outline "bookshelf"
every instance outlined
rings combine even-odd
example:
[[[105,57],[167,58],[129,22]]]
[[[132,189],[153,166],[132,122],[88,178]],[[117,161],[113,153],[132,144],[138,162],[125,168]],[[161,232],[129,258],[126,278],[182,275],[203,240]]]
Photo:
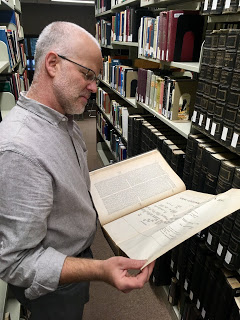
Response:
[[[159,114],[154,110],[150,108],[149,107],[149,106],[143,103],[139,102],[136,103],[139,105],[155,116],[155,117],[159,119],[177,132],[182,136],[187,139],[190,132],[191,126],[191,121],[188,121],[184,122],[180,120],[178,121],[173,121],[169,120],[165,117]]]
[[[141,0],[127,0],[125,1],[124,1],[118,4],[112,6],[112,8],[111,8],[113,11],[121,9],[121,10],[127,7],[128,6],[135,6],[139,5],[140,1]]]
[[[121,2],[117,4],[112,2],[111,9],[106,12],[108,21],[111,21],[111,15],[115,15],[119,11],[123,12],[127,8],[131,7],[138,8],[146,8],[150,7],[154,12],[156,7],[166,9],[168,6],[176,8],[180,7],[183,5],[191,8],[198,9],[201,1],[174,1],[170,0],[158,1],[144,1],[126,0],[128,1]],[[139,46],[138,42],[111,41],[111,46],[101,46],[104,48],[110,49],[123,48],[129,49],[132,58],[133,57],[150,62],[158,63],[160,68],[165,69],[176,68],[198,74],[200,70],[200,63],[201,59],[197,62],[168,62],[157,59],[147,58],[130,50],[135,48],[139,50]],[[191,131],[191,121],[185,121],[181,123],[171,121],[156,112],[145,104],[137,101],[134,97],[129,100],[121,96],[121,94],[110,86],[109,83],[102,81],[103,84],[107,86],[115,93],[125,101],[127,101],[132,107],[136,107],[141,108],[155,116],[158,119],[166,124],[177,133],[186,139]],[[101,17],[104,13],[104,12],[96,15],[97,18]],[[155,11],[158,12],[159,15],[159,11]]]
[[[21,313],[21,306],[19,302],[12,296],[7,284],[4,281],[0,280],[0,320],[4,320],[6,314],[9,314],[11,320],[19,320]],[[4,77],[7,76],[11,76],[13,72],[18,72],[22,74],[25,70],[24,66],[21,66],[20,59],[15,62],[17,63],[11,64],[10,62],[7,45],[4,41],[0,41],[0,76]],[[0,103],[1,115],[3,119],[16,103],[16,100],[14,96],[11,92],[0,92]],[[21,4],[19,0],[0,0],[0,11],[12,11],[21,14]],[[5,25],[9,29],[13,30],[17,32],[17,25],[13,22],[1,21],[0,25]],[[18,43],[24,39],[24,34],[23,29],[21,26],[18,39]],[[26,63],[26,56],[24,56],[25,61]]]
[[[7,0],[1,0],[0,3],[0,10],[14,10],[14,0],[5,1]]]
[[[106,90],[107,89],[102,88],[98,89],[97,98],[97,150],[102,160],[104,165],[108,165],[111,163],[123,160],[126,156],[127,137],[126,136],[126,113],[128,114],[128,109],[135,109],[131,106],[131,102],[129,99],[125,98],[124,102],[128,102],[128,106],[126,109],[126,104],[122,105],[122,104],[118,102],[116,98],[119,96],[119,92],[115,90],[111,92],[110,96]],[[111,88],[109,84],[105,82],[101,82],[104,83],[106,88]]]
[[[23,50],[24,31],[20,23],[21,5],[19,0],[9,0],[8,3],[1,2],[0,7],[0,25],[5,27],[8,31],[6,32],[3,28],[1,29],[0,52],[0,71],[2,83],[4,80],[9,83],[10,88],[4,88],[1,93],[1,101],[0,106],[2,117],[4,117],[11,109],[15,104],[18,98],[20,91],[25,91],[28,89],[29,85],[26,72],[26,56]],[[11,92],[6,92],[6,90],[11,90]]]
[[[156,124],[158,119],[162,123],[185,139],[187,144],[186,155],[184,162],[184,168],[191,177],[190,182],[190,188],[183,178],[183,179],[188,188],[199,191],[202,191],[196,189],[196,180],[201,182],[202,176],[202,172],[197,171],[199,163],[195,153],[194,148],[190,149],[191,143],[195,143],[194,145],[197,150],[202,150],[197,144],[201,142],[197,142],[193,139],[204,141],[205,144],[212,146],[208,148],[213,148],[211,155],[215,152],[226,153],[231,157],[235,159],[236,163],[240,162],[239,156],[240,154],[240,142],[238,141],[237,149],[227,146],[226,142],[222,142],[211,134],[192,121],[182,122],[169,120],[144,103],[136,101],[133,97],[131,104],[134,107],[142,108],[145,112],[144,115],[152,115],[154,120],[154,124]],[[150,8],[157,16],[161,11],[177,9],[194,10],[200,10],[207,1],[173,0],[140,0],[140,2],[128,1],[114,5],[111,10],[111,14],[116,14],[116,12],[125,10],[126,6],[133,7],[140,6],[140,8]],[[168,62],[157,59],[149,58],[138,54],[137,58],[144,60],[147,62],[155,62],[163,69],[177,68],[182,70],[189,71],[198,82],[203,81],[206,86],[203,89],[202,94],[203,96],[207,95],[207,86],[209,83],[209,78],[202,76],[205,62],[203,54],[203,49],[205,45],[204,43],[202,46],[200,57],[198,62],[175,62],[177,61]],[[235,28],[239,29],[240,15],[240,7],[238,7],[238,12],[232,13],[216,14],[203,12],[202,14],[205,18],[204,33],[211,30],[220,29]],[[181,281],[181,288],[183,288],[188,295],[189,302],[192,307],[193,304],[195,309],[188,312],[197,312],[193,315],[191,314],[194,319],[205,319],[213,317],[213,315],[210,316],[206,313],[210,312],[204,305],[203,301],[199,302],[194,300],[196,293],[190,291],[185,288],[185,283]],[[207,260],[212,261],[210,257],[214,250],[208,243],[209,239],[218,239],[211,228],[201,235],[201,245],[205,244],[210,251],[206,251]],[[185,318],[180,314],[178,306],[171,307],[166,298],[168,291],[168,286],[162,286],[156,291],[161,292],[161,295],[165,297],[165,301],[173,312],[173,318],[185,320]],[[123,43],[114,41],[112,44],[112,49],[125,47],[129,49],[132,44],[127,42]],[[235,183],[234,187],[240,188],[240,168],[236,167],[235,170],[235,174],[239,173],[239,183]],[[115,90],[110,87],[108,83],[101,82],[107,86],[124,101],[126,100]],[[210,181],[211,173],[209,166],[206,170],[208,170],[208,181]],[[238,80],[238,86],[233,89],[238,93],[240,88]],[[230,314],[231,310],[230,309],[228,314],[224,319],[230,319]],[[205,265],[202,265],[199,271],[204,272]],[[217,176],[218,181],[221,181],[220,171],[218,171],[219,177]],[[208,75],[211,68],[205,67]],[[204,276],[207,277],[210,272],[210,268]],[[240,139],[240,128],[239,126],[238,131],[239,141]],[[237,71],[239,78],[240,76],[240,67]],[[139,44],[133,44],[139,50]],[[214,59],[211,64],[215,65],[216,61]],[[136,118],[137,120],[146,122],[146,119],[140,120]],[[215,168],[219,168],[219,161]],[[226,266],[228,262],[224,261],[224,266]],[[224,158],[223,163],[227,162],[226,158]],[[220,302],[219,309],[223,303],[225,302]],[[219,184],[219,188],[225,186],[220,184]],[[151,124],[146,124],[145,129]],[[239,113],[239,125],[240,123],[240,111]],[[239,267],[235,271],[239,273]],[[202,118],[198,119],[199,124]],[[232,222],[233,218],[228,217]],[[218,67],[222,71],[223,67]],[[194,317],[197,313],[199,317]],[[206,181],[206,183],[204,187],[208,186]],[[203,103],[201,107],[205,107]],[[239,108],[240,104],[235,108]],[[237,49],[240,50],[240,45]],[[211,226],[214,229],[215,225]],[[221,151],[214,151],[215,149]],[[189,164],[186,162],[190,160]],[[194,173],[192,169],[196,170]],[[235,99],[232,104],[237,100]],[[191,137],[196,136],[196,138]],[[178,270],[177,273],[179,277]]]
[[[101,80],[101,82],[109,88],[120,97],[131,106],[134,108],[138,108],[137,107],[136,103],[135,98],[127,98],[122,96],[118,91],[111,87],[111,86],[108,82]]]
[[[135,47],[138,47],[138,43],[136,42],[132,42],[116,41],[112,41],[112,46],[116,45],[119,46]]]
[[[0,53],[1,51],[0,58],[0,73],[1,73],[7,69],[8,70],[9,70],[9,66],[10,66],[8,54],[7,47],[5,43],[1,41],[0,42]]]

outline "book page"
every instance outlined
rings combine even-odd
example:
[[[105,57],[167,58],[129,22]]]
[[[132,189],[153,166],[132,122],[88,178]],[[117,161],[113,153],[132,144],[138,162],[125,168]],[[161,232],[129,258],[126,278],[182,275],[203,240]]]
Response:
[[[182,181],[167,163],[160,153],[156,150],[149,152],[97,170],[90,173],[91,181],[91,194],[99,215],[100,223],[103,225],[125,215],[172,195],[185,190],[185,186]]]
[[[104,227],[108,234],[113,240],[130,258],[139,259],[144,259],[148,260],[146,265],[187,239],[212,224],[240,208],[240,189],[232,189],[224,193],[216,196],[201,193],[189,190],[173,196],[171,198],[165,199],[145,209],[140,210],[106,225]]]

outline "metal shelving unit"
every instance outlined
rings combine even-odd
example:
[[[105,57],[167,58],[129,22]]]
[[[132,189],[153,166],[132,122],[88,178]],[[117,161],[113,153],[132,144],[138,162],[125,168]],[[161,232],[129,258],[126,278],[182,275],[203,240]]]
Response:
[[[137,108],[136,102],[135,98],[127,98],[122,96],[120,92],[119,92],[113,88],[111,86],[108,82],[101,80],[102,83],[108,87],[115,93],[119,96],[130,105],[135,108]]]
[[[188,138],[191,128],[191,122],[190,120],[185,122],[186,121],[179,120],[175,121],[169,120],[162,115],[158,113],[147,105],[143,103],[139,102],[136,103],[139,105],[155,116],[155,117],[159,119],[177,132],[185,138]]]

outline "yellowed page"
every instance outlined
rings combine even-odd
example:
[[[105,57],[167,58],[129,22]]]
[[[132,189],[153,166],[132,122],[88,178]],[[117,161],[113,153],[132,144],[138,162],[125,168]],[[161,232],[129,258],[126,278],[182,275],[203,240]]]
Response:
[[[153,218],[141,210],[104,226],[104,228],[116,243],[130,258],[141,259],[148,259],[146,265],[187,239],[212,224],[240,208],[240,189],[232,189],[224,193],[216,196],[190,191],[186,191],[163,200],[153,206],[150,212],[155,211]],[[165,217],[160,213],[157,219],[157,212],[165,210]],[[141,220],[143,225],[141,227]],[[185,200],[186,206],[184,204]]]
[[[103,225],[125,215],[147,206],[155,202],[185,190],[185,186],[182,181],[167,163],[160,153],[156,150],[149,152],[129,159],[97,170],[90,173],[91,181],[91,192],[93,200],[98,212],[100,223]]]

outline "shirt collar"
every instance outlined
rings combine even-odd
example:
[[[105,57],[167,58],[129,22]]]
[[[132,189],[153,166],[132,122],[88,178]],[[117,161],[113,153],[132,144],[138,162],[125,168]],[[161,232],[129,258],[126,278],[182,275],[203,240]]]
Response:
[[[57,111],[43,104],[42,104],[35,100],[26,97],[26,92],[21,92],[20,96],[17,102],[17,105],[35,114],[49,122],[54,125],[59,125],[59,123],[73,120],[73,116],[69,115],[69,116],[64,115]]]

